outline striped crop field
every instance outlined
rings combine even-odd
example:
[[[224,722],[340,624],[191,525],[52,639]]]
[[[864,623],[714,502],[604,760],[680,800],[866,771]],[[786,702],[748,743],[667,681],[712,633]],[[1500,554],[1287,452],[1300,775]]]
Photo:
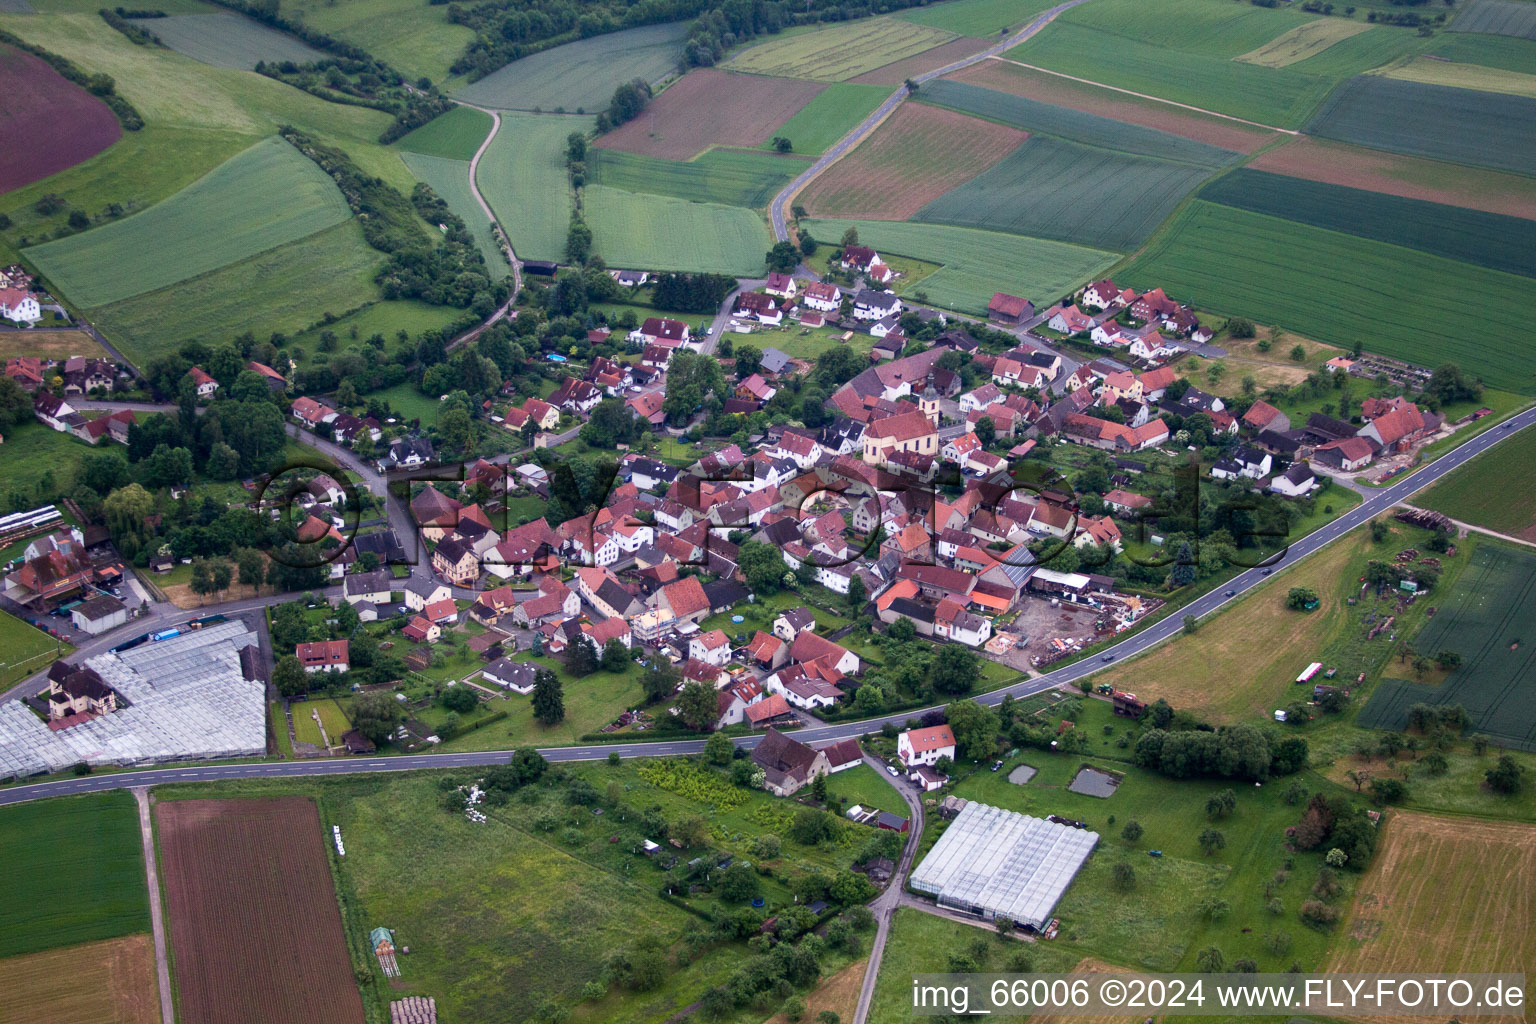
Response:
[[[451,110],[437,117],[399,139],[395,144],[396,148],[429,156],[457,160],[469,161],[492,130],[492,117],[484,111],[468,107],[456,106]]]
[[[942,3],[934,3],[901,11],[896,17],[915,23],[943,29],[966,36],[990,40],[1001,35],[1005,28],[1020,25],[1053,6],[1053,0],[947,0]]]
[[[263,61],[305,63],[324,59],[325,55],[293,37],[238,14],[222,13],[175,15],[169,17],[138,20],[134,23],[158,36],[166,46],[194,59],[217,67],[250,70]]]
[[[819,155],[843,137],[883,103],[892,91],[888,86],[838,82],[829,85],[796,114],[778,128],[773,134],[789,138],[796,153],[814,156]]]
[[[675,69],[688,23],[676,22],[641,27],[589,37],[516,60],[457,91],[457,98],[476,105],[504,110],[549,111],[594,113],[607,106],[617,86],[636,78],[655,83]]]
[[[849,79],[948,42],[955,37],[955,33],[890,17],[845,22],[803,34],[783,36],[751,47],[738,54],[724,65],[727,69],[762,75],[811,79],[832,82]]]
[[[1385,77],[1436,85],[1536,98],[1536,75],[1476,64],[1453,62],[1419,54],[1403,64],[1394,65],[1380,73]],[[1536,61],[1531,66],[1536,71]]]
[[[645,192],[693,200],[753,208],[764,207],[777,191],[809,165],[809,159],[772,154],[754,150],[713,149],[692,161],[667,160],[615,150],[594,147],[588,150],[588,176],[590,183],[635,192]]]
[[[519,258],[551,260],[563,258],[572,202],[568,174],[563,160],[568,133],[590,131],[592,119],[566,116],[523,114],[502,114],[502,127],[478,166],[478,183]]]
[[[1536,5],[1523,0],[1471,0],[1447,30],[1460,33],[1494,34],[1536,41]]]

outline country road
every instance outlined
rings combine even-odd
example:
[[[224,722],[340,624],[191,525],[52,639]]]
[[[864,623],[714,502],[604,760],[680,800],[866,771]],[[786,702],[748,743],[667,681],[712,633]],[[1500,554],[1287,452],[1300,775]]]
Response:
[[[61,778],[0,789],[0,805],[54,796],[171,783],[261,777],[284,777],[474,767],[506,762],[511,750],[363,758],[220,764],[191,767],[174,766],[90,776]],[[1529,408],[1468,441],[1389,487],[1367,494],[1359,507],[1293,543],[1268,566],[1255,566],[1184,607],[1181,612],[1199,619],[1218,611],[1264,581],[1271,572],[1281,571],[1389,510],[1483,452],[1536,424],[1536,408]],[[1182,632],[1182,615],[1164,619],[1092,657],[978,696],[979,702],[995,706],[1006,695],[1021,698],[1073,683],[1101,671],[1106,664],[1141,654]],[[618,742],[541,749],[541,753],[552,761],[596,760],[615,752],[622,757],[689,755],[703,750],[703,739]],[[886,722],[898,726],[933,709],[920,709],[886,716],[801,730],[794,735],[805,742],[823,743],[879,730]],[[750,750],[762,736],[737,737],[735,744]],[[225,606],[209,605],[201,615],[223,610]]]
[[[823,171],[853,148],[903,101],[911,92],[904,83],[861,123],[854,128],[774,197],[770,206],[771,221],[776,241],[789,239],[785,210],[793,197]],[[1063,12],[1087,0],[1067,0],[1042,13],[1016,32],[991,47],[912,78],[918,85],[954,72],[1006,51],[1030,38]]]

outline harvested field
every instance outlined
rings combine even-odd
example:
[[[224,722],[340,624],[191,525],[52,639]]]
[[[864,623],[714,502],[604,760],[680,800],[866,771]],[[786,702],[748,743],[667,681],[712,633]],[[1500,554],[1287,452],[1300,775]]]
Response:
[[[911,219],[923,206],[996,164],[1029,138],[1026,132],[929,105],[904,103],[859,146],[820,175],[797,200],[815,215],[898,220]]]
[[[49,359],[62,359],[76,355],[92,358],[107,358],[105,350],[85,331],[64,329],[54,330],[40,328],[24,331],[0,331],[0,361],[18,355],[38,356]]]
[[[1299,25],[1258,48],[1234,58],[1245,62],[1271,68],[1285,67],[1311,57],[1346,38],[1370,30],[1370,26],[1364,23],[1325,17]]]
[[[0,991],[7,993],[0,1003],[0,1024],[154,1024],[160,1019],[151,938],[147,935],[136,935],[0,960]]]
[[[1536,220],[1536,180],[1517,175],[1459,167],[1425,159],[1393,154],[1301,135],[1251,161],[1250,168],[1383,193]]]
[[[1341,941],[1325,969],[1330,972],[1497,972],[1528,973],[1536,969],[1536,904],[1531,887],[1536,876],[1536,828],[1528,824],[1500,823],[1462,817],[1448,818],[1398,811],[1387,817],[1373,862],[1358,885],[1350,915],[1340,927]],[[1463,1021],[1522,1021],[1522,1015],[1461,1016]],[[1397,1017],[1392,1020],[1427,1021],[1428,1017]]]
[[[1252,152],[1274,138],[1276,134],[1235,122],[1179,109],[1168,104],[1146,100],[1027,68],[1004,60],[986,60],[956,73],[949,79],[1158,130],[1238,152]]]
[[[825,1011],[830,1011],[843,1020],[853,1020],[868,963],[867,958],[855,962],[823,980],[811,991],[804,996],[806,1008],[804,1019],[811,1019]],[[781,1012],[768,1019],[764,1024],[789,1024],[789,1018]]]
[[[1385,77],[1451,87],[1501,93],[1515,96],[1536,97],[1536,75],[1473,64],[1449,61],[1421,55],[1381,72]]]
[[[796,77],[828,81],[844,81],[931,49],[955,38],[954,33],[888,17],[846,22],[803,34],[785,36],[750,47],[727,62],[727,68],[759,75]]]
[[[137,24],[159,37],[166,46],[194,59],[216,67],[250,70],[260,61],[304,63],[324,59],[325,55],[293,37],[238,14],[228,13],[211,13],[136,20]]]
[[[8,144],[0,148],[0,194],[42,179],[77,164],[109,147],[123,135],[119,120],[105,104],[84,89],[64,79],[46,63],[31,54],[0,44],[0,138],[28,141],[26,145]],[[55,130],[59,125],[68,125],[68,131]]]
[[[885,65],[851,79],[855,84],[901,85],[908,78],[940,68],[978,52],[990,45],[990,40],[962,36],[923,52]]]
[[[322,1024],[361,1024],[364,1017],[331,877],[318,811],[307,797],[263,799],[174,801],[155,807],[181,1018],[187,1024],[288,1024],[297,1020]]]
[[[824,83],[788,78],[770,78],[735,74],[712,68],[701,68],[690,72],[655,99],[642,116],[599,138],[597,146],[671,160],[688,160],[712,146],[756,147],[769,140],[784,124],[827,87]]]
[[[459,90],[456,97],[470,103],[498,109],[593,112],[606,107],[616,86],[636,78],[655,83],[674,70],[688,26],[684,21],[633,28],[583,39],[534,54],[511,63]]]
[[[1454,20],[1448,30],[1454,32],[1491,34],[1536,40],[1536,6],[1524,0],[1472,0]]]
[[[1124,1024],[1125,1014],[1086,1015],[1076,1014],[1065,1015],[1053,1014],[1040,1014],[1031,1016],[1031,1024]],[[1094,975],[1130,973],[1128,969],[1120,967],[1092,958],[1086,958],[1073,967],[1070,974],[1075,977],[1090,977]]]
[[[1536,136],[1529,128],[1536,120],[1536,99],[1412,82],[1363,74],[1341,85],[1306,126],[1307,133],[1395,152],[1523,173],[1536,165]],[[1414,117],[1405,119],[1398,115],[1405,110],[1414,110]]]

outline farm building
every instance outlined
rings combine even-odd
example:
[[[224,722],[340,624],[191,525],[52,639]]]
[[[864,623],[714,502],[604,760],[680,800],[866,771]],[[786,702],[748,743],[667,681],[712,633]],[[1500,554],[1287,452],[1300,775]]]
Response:
[[[934,896],[941,906],[990,919],[1005,917],[1037,931],[1044,929],[1056,904],[1099,840],[1097,833],[971,801],[958,814],[910,878],[912,890]]]

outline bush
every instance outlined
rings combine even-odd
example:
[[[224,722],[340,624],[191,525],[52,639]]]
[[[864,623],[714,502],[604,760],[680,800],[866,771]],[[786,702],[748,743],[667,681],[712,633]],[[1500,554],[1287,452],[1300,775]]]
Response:
[[[1340,915],[1338,908],[1318,900],[1306,900],[1301,907],[1300,914],[1302,921],[1311,927],[1320,930],[1326,930],[1336,923]]]

